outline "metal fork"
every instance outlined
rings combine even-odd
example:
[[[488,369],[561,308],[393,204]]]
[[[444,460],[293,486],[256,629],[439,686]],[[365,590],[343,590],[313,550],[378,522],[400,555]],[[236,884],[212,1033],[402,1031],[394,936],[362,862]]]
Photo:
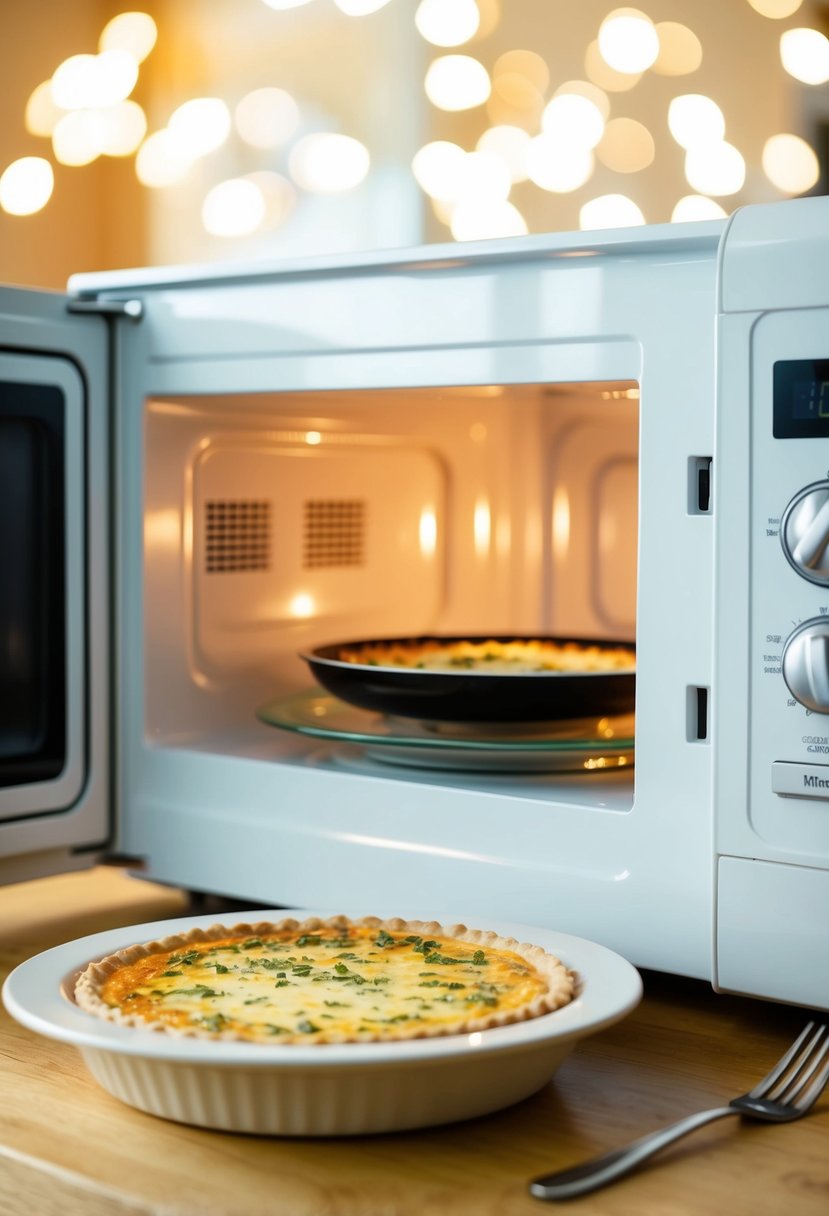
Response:
[[[530,1193],[536,1198],[550,1200],[568,1199],[593,1191],[623,1176],[668,1145],[709,1122],[730,1115],[771,1122],[786,1122],[800,1118],[808,1112],[817,1100],[829,1081],[829,1061],[824,1062],[829,1050],[829,1025],[809,1022],[794,1043],[772,1069],[751,1091],[730,1101],[728,1105],[694,1114],[628,1145],[576,1166],[536,1178],[529,1185]]]

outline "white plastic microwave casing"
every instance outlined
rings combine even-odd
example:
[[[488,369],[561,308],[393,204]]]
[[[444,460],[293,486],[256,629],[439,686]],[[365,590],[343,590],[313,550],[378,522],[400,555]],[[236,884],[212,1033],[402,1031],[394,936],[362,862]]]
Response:
[[[783,646],[797,624],[829,613],[829,590],[802,577],[787,558],[778,533],[787,504],[807,486],[829,478],[829,440],[773,437],[772,378],[775,361],[829,358],[829,199],[813,198],[742,209],[723,222],[523,238],[276,266],[77,275],[69,284],[73,308],[113,310],[138,299],[143,317],[114,317],[112,427],[114,827],[109,846],[161,881],[270,905],[297,906],[415,905],[471,923],[510,919],[594,939],[642,966],[707,978],[718,988],[829,1008],[824,927],[829,920],[829,797],[781,792],[781,765],[829,767],[829,720],[794,699],[781,674]],[[636,771],[546,775],[432,772],[374,762],[258,723],[255,706],[308,680],[295,654],[315,642],[398,633],[490,630],[636,637]],[[44,850],[58,815],[0,830],[8,878],[24,854]],[[210,522],[225,511],[245,527],[244,570],[226,568]],[[76,845],[92,846],[106,837],[104,793],[90,777],[89,798],[99,810],[100,834],[79,834]],[[0,293],[2,327],[19,293]],[[329,509],[339,522],[314,534]],[[253,525],[237,503],[255,503]],[[393,556],[379,571],[373,553]]]

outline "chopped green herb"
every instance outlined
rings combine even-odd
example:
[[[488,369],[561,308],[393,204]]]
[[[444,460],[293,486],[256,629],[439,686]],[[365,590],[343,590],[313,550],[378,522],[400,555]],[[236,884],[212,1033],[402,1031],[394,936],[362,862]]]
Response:
[[[482,950],[477,950],[474,954],[471,961],[476,966],[486,965],[487,961],[485,954]]]
[[[347,1003],[334,1000],[324,1000],[324,1004],[328,1007],[350,1008],[351,1006]]]
[[[291,981],[284,979],[278,979],[274,986],[278,988],[291,985]]]
[[[201,1019],[202,1024],[208,1029],[215,1032],[222,1030],[226,1025],[228,1020],[222,1013],[217,1013],[205,1017]]]
[[[311,972],[311,966],[307,964],[297,964],[292,967],[292,973],[297,976],[308,976]]]
[[[338,975],[345,975],[349,974],[349,968],[341,962],[336,963],[334,968]]]
[[[397,940],[393,936],[383,929],[382,928],[378,931],[378,935],[374,943],[377,947],[386,948],[393,947],[397,944]]]
[[[170,990],[166,995],[185,996],[193,997],[210,998],[226,994],[219,993],[214,989],[202,984],[197,984],[191,988]]]
[[[245,950],[259,948],[264,948],[264,944],[260,938],[256,937],[251,937],[241,943],[241,949]]]
[[[308,1033],[308,1034],[317,1032],[319,1028],[313,1024],[310,1020],[304,1019],[297,1023],[296,1030],[301,1033]]]
[[[190,965],[200,957],[200,951],[193,950],[180,955],[171,955],[168,961],[168,966],[173,967],[180,965]]]
[[[427,964],[434,964],[451,965],[465,962],[465,959],[442,955],[436,952],[432,952],[426,956],[425,960]]]
[[[247,999],[243,1002],[245,1006],[266,1003],[270,1000],[267,996],[259,996],[261,997]]]
[[[161,978],[170,977],[178,977],[182,976],[183,972],[175,970],[169,970],[161,973]]]
[[[266,1029],[269,1034],[276,1035],[290,1033],[287,1029],[274,1024],[265,1024],[264,1028]]]
[[[313,934],[305,934],[298,937],[295,942],[296,946],[301,947],[308,945],[317,945],[321,944],[323,940],[321,935]]]

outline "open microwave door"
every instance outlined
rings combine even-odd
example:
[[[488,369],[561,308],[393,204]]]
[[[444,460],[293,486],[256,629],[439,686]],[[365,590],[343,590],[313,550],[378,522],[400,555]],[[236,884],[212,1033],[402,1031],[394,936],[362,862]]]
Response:
[[[108,680],[109,658],[107,327],[102,317],[70,315],[65,296],[0,287],[0,882],[12,882],[89,864],[108,837]]]

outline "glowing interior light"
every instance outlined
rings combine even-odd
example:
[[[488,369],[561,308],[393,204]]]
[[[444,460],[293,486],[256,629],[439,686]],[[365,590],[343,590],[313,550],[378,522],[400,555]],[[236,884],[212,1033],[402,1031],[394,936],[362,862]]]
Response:
[[[604,133],[604,117],[594,102],[583,96],[576,94],[560,93],[553,98],[544,109],[542,117],[542,131],[562,142],[571,142],[583,148],[595,148]]]
[[[157,40],[157,28],[154,20],[146,13],[137,11],[120,13],[106,24],[99,39],[99,47],[100,51],[119,50],[128,52],[138,64],[142,63],[151,52]]]
[[[179,106],[173,113],[168,122],[168,129],[186,144],[191,161],[215,150],[225,142],[231,130],[231,115],[225,102],[218,98],[203,97],[191,99]]]
[[[285,221],[296,207],[297,193],[292,183],[282,175],[270,170],[263,170],[244,175],[246,180],[253,182],[260,191],[264,199],[266,207],[265,222],[269,227],[277,227]]]
[[[482,496],[476,500],[473,516],[473,528],[474,546],[476,554],[479,558],[488,556],[490,544],[491,530],[491,518],[489,500]]]
[[[53,100],[51,81],[43,81],[32,93],[27,102],[25,112],[25,127],[31,134],[42,137],[48,137],[52,135],[55,126],[65,112]]]
[[[689,74],[697,70],[701,66],[703,52],[700,40],[687,26],[676,22],[659,22],[655,27],[659,42],[659,52],[657,58],[652,65],[653,72],[659,75],[674,76]]]
[[[145,548],[164,549],[175,551],[179,548],[181,536],[181,517],[179,511],[174,508],[146,512],[144,516],[144,538]]]
[[[66,59],[54,72],[51,83],[52,95],[55,105],[66,111],[99,105],[98,87],[97,56],[90,54],[79,54]]]
[[[616,172],[629,173],[641,171],[646,168],[653,162],[655,155],[655,143],[650,131],[641,123],[631,118],[622,117],[613,119],[607,124],[603,137],[596,150],[597,157],[608,168]]]
[[[725,218],[727,214],[723,208],[714,200],[700,195],[686,195],[679,199],[672,210],[671,219],[672,223],[702,221]]]
[[[100,113],[92,109],[73,111],[64,115],[57,124],[52,135],[52,144],[54,156],[59,163],[76,167],[91,163],[102,153],[105,135],[104,123]]]
[[[316,604],[314,599],[309,593],[298,593],[291,598],[289,605],[289,611],[292,616],[299,618],[308,618],[314,615],[316,608]]]
[[[512,182],[509,166],[504,159],[495,153],[487,151],[477,151],[465,155],[458,178],[456,201],[465,202],[484,198],[488,202],[505,200],[509,194]]]
[[[50,199],[54,184],[53,170],[49,162],[42,157],[25,157],[12,162],[0,176],[0,208],[9,214],[23,216],[34,214],[42,209]]]
[[[223,237],[237,237],[250,234],[260,227],[266,212],[265,198],[255,183],[244,177],[225,180],[212,188],[205,197],[202,207],[202,220],[205,230],[210,234]]]
[[[480,24],[477,33],[478,38],[487,38],[497,27],[501,18],[501,0],[476,0],[480,15]]]
[[[320,431],[307,431],[305,435],[305,443],[311,446],[316,446],[320,444],[322,439]]]
[[[437,545],[437,521],[434,507],[425,507],[421,513],[419,523],[419,546],[422,555],[427,558],[434,556]]]
[[[267,149],[279,147],[287,142],[296,131],[300,120],[299,106],[292,96],[284,90],[273,87],[263,87],[247,94],[238,103],[234,112],[236,129],[243,140],[254,147]]]
[[[671,99],[668,112],[668,124],[670,132],[678,144],[687,149],[699,144],[716,143],[722,141],[725,131],[725,120],[721,109],[711,98],[700,94],[685,94]]]
[[[447,111],[460,111],[473,108],[486,102],[491,93],[491,83],[487,71],[477,59],[464,55],[446,55],[438,58],[431,63],[427,71],[424,86],[428,98],[437,108]]]
[[[738,192],[744,184],[746,171],[745,161],[740,152],[731,144],[722,141],[717,143],[694,144],[686,153],[685,162],[685,177],[693,189],[700,194],[719,196],[730,195]]]
[[[593,83],[581,80],[569,80],[560,85],[555,91],[554,96],[565,95],[574,95],[584,97],[598,109],[604,121],[609,118],[610,110],[610,101],[605,92]]]
[[[521,128],[510,125],[497,125],[487,129],[479,139],[476,146],[478,151],[491,153],[501,158],[506,165],[513,183],[527,180],[526,161],[527,151],[531,138],[528,132]]]
[[[811,85],[819,85],[829,81],[829,41],[824,34],[814,29],[806,28],[786,30],[780,37],[780,54],[782,64],[787,73],[799,81]]]
[[[488,199],[466,199],[457,205],[452,212],[450,228],[455,241],[479,240],[527,235],[528,230],[526,222],[516,207],[506,200]]]
[[[611,92],[624,92],[634,88],[641,78],[642,73],[621,73],[610,67],[605,61],[599,49],[598,42],[594,40],[588,45],[584,59],[585,72],[591,82],[603,90]]]
[[[191,167],[192,161],[187,142],[181,133],[164,129],[149,135],[139,149],[136,158],[136,173],[139,180],[143,185],[154,188],[166,187],[182,180]]]
[[[553,556],[556,560],[561,561],[567,558],[570,540],[570,502],[567,490],[563,486],[559,486],[554,490],[552,509],[552,519],[551,523]]]
[[[749,0],[750,5],[761,15],[771,19],[782,19],[790,16],[800,8],[803,0]]]
[[[624,194],[609,194],[592,199],[583,205],[579,214],[579,225],[582,230],[637,226],[645,224],[644,215],[636,203]]]
[[[480,26],[480,12],[474,0],[421,0],[415,14],[415,24],[422,37],[435,46],[450,47],[461,45],[474,36]]]
[[[427,195],[436,200],[451,201],[458,196],[461,171],[467,154],[459,145],[446,141],[434,141],[423,146],[413,158],[412,167],[415,179]]]
[[[569,140],[563,142],[546,133],[532,139],[527,150],[527,172],[530,179],[541,188],[554,193],[567,193],[576,190],[588,180],[594,170],[594,156],[590,149],[575,145]]]
[[[782,133],[773,136],[766,141],[762,154],[762,166],[767,177],[776,187],[785,193],[793,195],[800,194],[811,189],[818,181],[820,174],[820,167],[818,158],[810,144],[796,134]]]
[[[389,3],[389,0],[334,0],[335,5],[345,14],[351,16],[364,16],[375,12],[382,8]]]
[[[633,8],[620,8],[612,12],[601,24],[597,40],[600,53],[608,65],[616,71],[623,73],[639,73],[649,68],[655,61],[659,52],[659,39],[653,22],[642,12]]]
[[[100,147],[103,154],[114,157],[128,156],[134,153],[141,144],[146,134],[147,126],[146,116],[141,106],[131,100],[126,100],[99,112],[101,126]]]
[[[506,52],[498,57],[493,68],[493,76],[496,80],[501,75],[514,75],[522,77],[542,93],[546,91],[550,82],[550,73],[546,61],[536,52],[521,49],[517,49]]]
[[[285,10],[299,7],[311,1],[309,0],[263,0],[267,7],[276,10]]]
[[[289,161],[290,173],[296,184],[307,191],[321,193],[335,193],[347,191],[359,185],[367,176],[370,165],[369,151],[361,142],[348,136],[332,133],[313,133],[298,141],[291,150]]]

